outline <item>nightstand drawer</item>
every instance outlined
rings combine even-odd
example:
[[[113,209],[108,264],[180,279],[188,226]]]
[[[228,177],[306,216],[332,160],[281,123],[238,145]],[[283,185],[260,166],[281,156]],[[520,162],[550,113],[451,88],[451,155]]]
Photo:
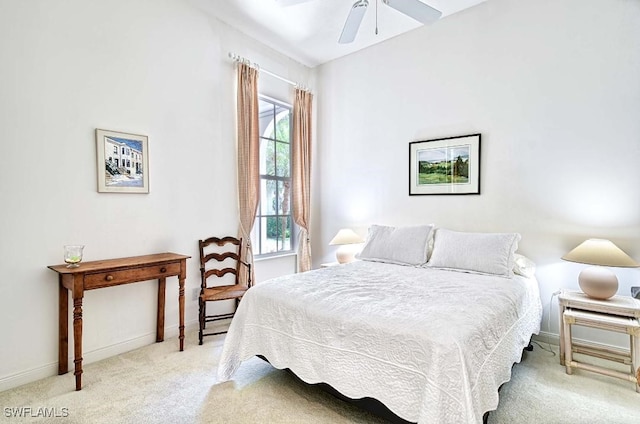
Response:
[[[161,278],[162,277],[178,275],[180,271],[180,263],[172,263],[161,265],[152,265],[144,267],[134,268],[109,272],[90,274],[86,275],[84,281],[84,289],[87,290],[103,287],[124,284]]]

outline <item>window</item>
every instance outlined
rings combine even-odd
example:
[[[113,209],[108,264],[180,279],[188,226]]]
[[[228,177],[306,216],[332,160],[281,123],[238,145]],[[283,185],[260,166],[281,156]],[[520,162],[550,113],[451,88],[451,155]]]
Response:
[[[261,196],[251,237],[255,255],[265,255],[293,251],[292,243],[293,229],[291,206],[291,139],[292,135],[291,112],[291,106],[282,103],[260,95],[259,104],[260,138],[260,184]]]

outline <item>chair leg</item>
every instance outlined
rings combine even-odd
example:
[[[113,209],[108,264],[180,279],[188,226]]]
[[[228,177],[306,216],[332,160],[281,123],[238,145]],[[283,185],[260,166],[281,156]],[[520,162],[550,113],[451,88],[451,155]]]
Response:
[[[203,334],[205,323],[205,304],[206,304],[200,297],[199,302],[199,345],[203,345]]]

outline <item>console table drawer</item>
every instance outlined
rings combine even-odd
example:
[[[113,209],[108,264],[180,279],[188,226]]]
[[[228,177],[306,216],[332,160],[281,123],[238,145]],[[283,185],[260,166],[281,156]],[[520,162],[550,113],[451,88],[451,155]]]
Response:
[[[143,267],[92,274],[87,274],[84,279],[84,289],[86,290],[135,282],[156,279],[161,277],[178,275],[180,272],[180,262],[160,265],[154,265]]]

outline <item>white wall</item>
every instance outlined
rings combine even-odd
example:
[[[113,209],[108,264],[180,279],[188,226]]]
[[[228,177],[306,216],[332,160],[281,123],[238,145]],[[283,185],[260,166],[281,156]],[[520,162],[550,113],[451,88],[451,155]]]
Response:
[[[335,249],[326,245],[340,227],[352,227],[363,236],[371,223],[398,225],[427,223],[462,231],[521,232],[520,251],[538,263],[538,277],[545,309],[543,331],[558,332],[556,302],[553,307],[550,329],[547,318],[550,295],[559,288],[577,288],[577,275],[583,266],[561,261],[560,257],[588,237],[610,238],[633,257],[640,260],[640,80],[640,2],[624,0],[598,1],[570,0],[493,0],[373,47],[322,66],[319,70],[318,135],[319,154],[314,169],[314,205],[315,263],[332,260]],[[408,196],[408,142],[474,133],[482,133],[481,196]],[[629,295],[631,285],[640,285],[638,269],[617,269],[621,294]],[[606,343],[625,344],[627,337],[577,330],[576,336]]]
[[[197,320],[197,304],[192,293],[199,285],[197,239],[213,235],[236,234],[237,212],[235,181],[235,71],[227,55],[231,51],[256,61],[265,68],[295,81],[308,82],[310,70],[214,19],[209,18],[201,2],[174,0],[51,1],[47,0],[17,1],[0,1],[0,198],[2,203],[0,225],[0,267],[5,275],[0,281],[0,321],[4,327],[0,347],[0,390],[57,373],[57,275],[45,267],[62,262],[63,244],[85,243],[85,261],[170,251],[192,255],[188,263],[186,321],[192,328]],[[87,292],[84,299],[84,357],[86,363],[155,341],[156,282],[147,282]],[[149,135],[150,194],[97,193],[95,128]],[[171,278],[167,283],[166,342],[177,344],[177,279]],[[290,86],[264,76],[259,80],[263,93],[290,102]],[[267,261],[256,265],[257,281],[262,280],[261,268],[270,276],[294,271],[294,259],[279,260],[277,270]]]

